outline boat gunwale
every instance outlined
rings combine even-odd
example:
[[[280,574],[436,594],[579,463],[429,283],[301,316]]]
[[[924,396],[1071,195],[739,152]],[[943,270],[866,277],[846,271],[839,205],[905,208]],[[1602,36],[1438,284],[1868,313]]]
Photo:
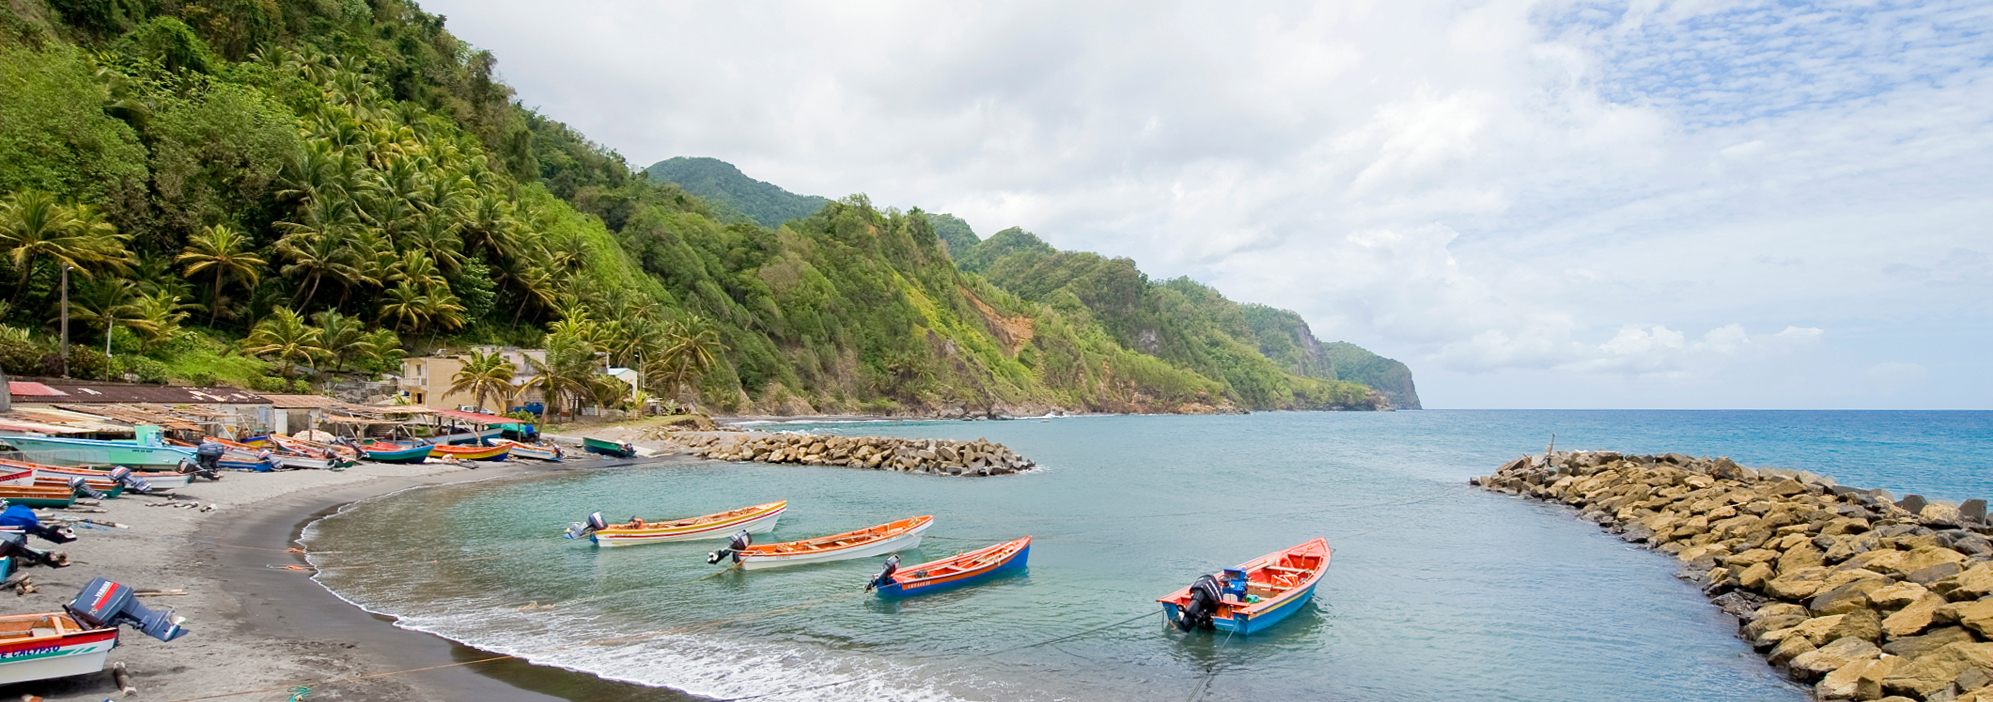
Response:
[[[1030,545],[1033,537],[1030,535],[941,559],[900,569],[892,577],[895,585],[902,589],[917,588],[961,578],[979,576],[1003,567]],[[935,568],[947,567],[958,561],[973,560],[992,553],[1001,556],[991,561],[982,562],[975,568],[962,568],[941,573],[932,573]],[[930,574],[915,578],[910,575],[927,570]]]
[[[787,499],[708,515],[685,518],[668,522],[660,522],[661,526],[653,529],[649,521],[643,528],[631,528],[627,524],[613,525],[595,531],[592,535],[636,539],[659,536],[670,536],[710,529],[716,525],[730,526],[781,513],[787,509]],[[713,521],[696,522],[709,519]]]
[[[835,553],[870,546],[888,540],[917,534],[932,524],[934,515],[922,515],[839,534],[802,540],[750,546],[739,554],[744,558],[782,559]],[[852,543],[828,547],[815,547],[798,550],[774,550],[780,547],[784,547],[802,544],[833,543],[838,540],[853,537],[866,537]],[[886,529],[876,535],[870,535],[873,530]]]

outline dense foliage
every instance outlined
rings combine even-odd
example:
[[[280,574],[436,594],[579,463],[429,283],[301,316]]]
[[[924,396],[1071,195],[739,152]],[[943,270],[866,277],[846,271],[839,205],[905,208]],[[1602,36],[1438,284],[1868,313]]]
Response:
[[[776,185],[748,177],[731,164],[717,159],[700,157],[675,157],[655,164],[644,171],[654,181],[673,183],[720,208],[723,218],[731,219],[730,214],[748,218],[764,227],[775,228],[789,221],[811,215],[830,202],[822,197],[793,194]]]
[[[1166,410],[1190,403],[1257,407],[1367,407],[1368,391],[1268,348],[1240,307],[1188,279],[1152,284],[1127,261],[1058,252],[1014,230],[981,243],[959,218],[875,208],[861,195],[837,201],[794,195],[710,159],[673,159],[644,173],[565,125],[521,107],[494,77],[495,58],[461,43],[407,0],[14,0],[0,7],[0,281],[15,288],[0,316],[0,367],[12,373],[235,383],[266,390],[299,390],[328,374],[396,371],[402,355],[480,343],[546,348],[522,378],[561,408],[655,397],[723,411],[974,411],[1053,407],[1117,411]],[[482,356],[475,371],[453,381],[482,399],[504,399],[504,370]],[[65,271],[69,279],[71,351],[65,359],[53,346]],[[635,397],[601,372],[609,364],[639,369],[645,386]],[[699,187],[721,179],[756,196],[701,198]]]

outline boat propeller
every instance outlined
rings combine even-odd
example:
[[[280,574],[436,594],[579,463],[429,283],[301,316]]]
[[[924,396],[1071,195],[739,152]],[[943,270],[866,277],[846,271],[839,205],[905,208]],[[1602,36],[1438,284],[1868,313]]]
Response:
[[[71,477],[68,482],[73,494],[91,499],[105,499],[105,494],[89,486],[86,478],[78,476],[76,477]]]
[[[865,586],[864,591],[869,592],[879,587],[884,587],[892,582],[891,578],[897,570],[900,563],[900,556],[896,553],[891,555],[885,560],[882,571]]]
[[[1219,582],[1212,575],[1204,575],[1197,579],[1190,588],[1190,598],[1188,603],[1183,606],[1181,615],[1177,619],[1176,624],[1182,631],[1190,631],[1194,629],[1214,629],[1212,618],[1217,609],[1221,593]]]
[[[568,539],[575,539],[592,534],[606,528],[607,524],[600,512],[594,512],[588,516],[585,522],[572,523],[564,536]]]
[[[150,493],[153,488],[149,482],[136,476],[130,468],[125,466],[117,466],[109,471],[108,477],[115,481],[125,484],[132,491],[142,494]]]
[[[189,632],[179,626],[185,620],[169,611],[155,611],[138,602],[134,589],[99,577],[88,582],[75,599],[66,605],[65,609],[82,624],[91,628],[103,628],[124,625],[131,626],[162,641],[170,641]]]
[[[752,542],[752,537],[745,529],[733,534],[728,548],[720,549],[709,554],[707,560],[708,564],[716,564],[722,559],[731,557],[736,564],[740,562],[740,553],[748,549]]]

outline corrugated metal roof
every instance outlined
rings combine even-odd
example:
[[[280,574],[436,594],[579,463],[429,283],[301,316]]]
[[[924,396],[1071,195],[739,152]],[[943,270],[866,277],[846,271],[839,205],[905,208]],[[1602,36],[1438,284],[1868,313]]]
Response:
[[[14,396],[59,397],[65,394],[45,384],[34,382],[8,381],[8,388],[9,394]]]
[[[320,409],[341,407],[346,404],[334,398],[321,395],[267,394],[262,396],[270,401],[273,407],[281,409]]]
[[[501,416],[462,411],[451,409],[434,409],[434,413],[443,417],[483,424],[487,424],[503,422],[510,422],[515,420]]]
[[[218,404],[269,404],[269,400],[253,392],[229,387],[199,388],[176,386],[103,383],[25,383],[40,386],[56,393],[52,395],[24,394],[15,391],[15,387],[25,384],[10,382],[9,391],[16,402],[46,402],[48,397],[60,397],[65,404]]]

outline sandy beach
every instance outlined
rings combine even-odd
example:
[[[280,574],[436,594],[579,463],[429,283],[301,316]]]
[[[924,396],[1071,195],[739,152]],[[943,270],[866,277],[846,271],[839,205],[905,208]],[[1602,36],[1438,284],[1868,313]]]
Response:
[[[414,487],[468,481],[507,479],[598,466],[600,461],[585,459],[564,464],[508,463],[470,468],[449,464],[399,465],[364,464],[344,471],[301,471],[261,474],[231,471],[219,482],[200,481],[176,492],[180,499],[134,495],[101,501],[105,514],[59,513],[128,525],[128,530],[79,524],[79,540],[69,544],[34,543],[34,547],[68,552],[73,565],[60,569],[36,567],[29,570],[40,590],[22,597],[0,592],[7,613],[59,611],[90,578],[101,576],[144,590],[185,590],[186,595],[145,597],[147,606],[173,608],[192,633],[168,644],[127,629],[108,661],[126,664],[143,699],[171,701],[201,699],[284,700],[295,686],[310,686],[307,699],[556,700],[560,697],[520,689],[455,663],[490,656],[435,636],[394,628],[388,618],[370,614],[342,601],[311,580],[301,554],[288,551],[304,525],[351,502]],[[0,700],[34,694],[52,701],[95,701],[119,696],[108,670],[102,673],[0,687]],[[216,507],[212,512],[152,505],[195,502]],[[532,668],[521,661],[504,661],[489,667]],[[592,696],[627,697],[605,689],[586,691]],[[444,666],[411,674],[395,672],[433,666]],[[571,697],[577,690],[555,690]]]

